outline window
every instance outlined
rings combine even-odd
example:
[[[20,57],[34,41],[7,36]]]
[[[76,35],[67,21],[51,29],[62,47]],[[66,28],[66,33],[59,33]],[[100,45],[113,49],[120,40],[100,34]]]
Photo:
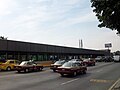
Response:
[[[14,64],[14,61],[10,61],[11,64]]]

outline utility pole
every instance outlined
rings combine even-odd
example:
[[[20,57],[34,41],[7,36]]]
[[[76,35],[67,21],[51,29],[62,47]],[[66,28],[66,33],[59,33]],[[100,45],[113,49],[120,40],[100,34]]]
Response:
[[[83,39],[79,40],[79,48],[83,48],[83,41],[82,40]]]
[[[79,41],[79,49],[81,47],[80,44],[80,38]]]
[[[81,48],[83,48],[83,42],[81,38]]]

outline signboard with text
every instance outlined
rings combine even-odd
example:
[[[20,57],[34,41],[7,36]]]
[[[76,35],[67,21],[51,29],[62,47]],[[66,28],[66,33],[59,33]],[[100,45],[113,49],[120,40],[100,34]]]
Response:
[[[112,45],[111,43],[107,43],[106,45],[105,43],[105,48],[109,48],[113,46]]]

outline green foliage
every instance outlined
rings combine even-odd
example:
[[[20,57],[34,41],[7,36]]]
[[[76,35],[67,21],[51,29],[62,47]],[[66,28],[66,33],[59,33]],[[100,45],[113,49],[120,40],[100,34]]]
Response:
[[[115,54],[116,55],[120,55],[120,51],[116,51]]]
[[[90,7],[93,7],[93,12],[95,12],[98,19],[100,23],[98,26],[98,27],[102,28],[100,27],[104,27],[109,28],[113,30],[117,30],[118,31],[117,34],[120,34],[120,0],[91,0],[92,6]]]
[[[5,40],[7,40],[7,37],[1,36],[0,35],[0,39]]]

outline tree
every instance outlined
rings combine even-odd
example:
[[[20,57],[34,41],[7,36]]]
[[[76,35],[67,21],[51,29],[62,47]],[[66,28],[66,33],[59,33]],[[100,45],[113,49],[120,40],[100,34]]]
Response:
[[[98,26],[98,27],[102,28],[100,27],[104,27],[109,28],[113,30],[117,30],[117,34],[120,34],[120,0],[91,0],[92,5],[90,6],[93,8],[93,12],[95,12],[98,19],[100,23]]]
[[[0,39],[5,40],[7,40],[7,37],[1,36],[0,35]]]
[[[120,55],[120,51],[116,51],[115,54],[116,55]]]

